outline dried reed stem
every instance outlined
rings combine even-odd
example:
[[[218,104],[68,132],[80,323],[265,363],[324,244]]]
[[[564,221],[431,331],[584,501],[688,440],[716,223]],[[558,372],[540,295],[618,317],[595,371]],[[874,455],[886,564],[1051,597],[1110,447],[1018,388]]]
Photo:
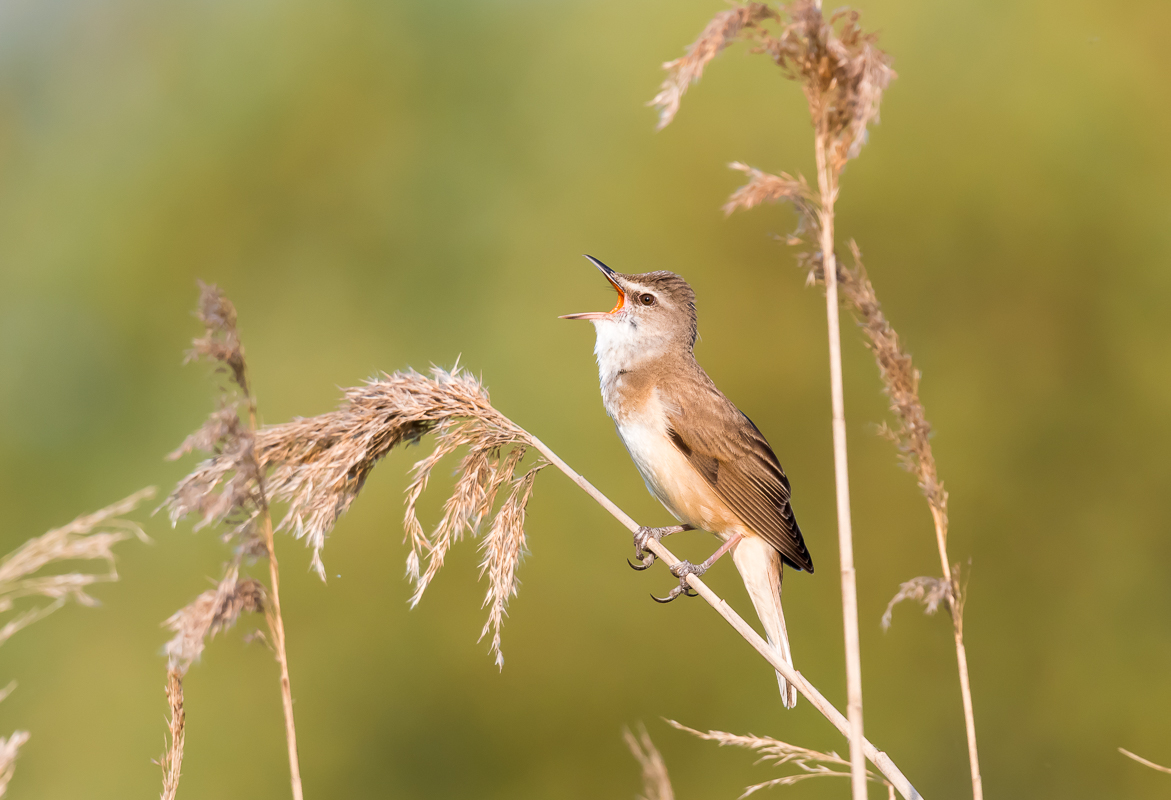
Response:
[[[280,683],[292,793],[295,800],[303,800],[303,794],[296,735],[283,617],[281,613],[279,591],[279,567],[276,555],[272,523],[268,502],[263,500],[262,530],[268,555],[270,581],[269,594],[270,603],[266,605],[265,614],[275,655],[280,668]],[[250,410],[250,420],[253,431],[257,428],[254,406]],[[260,494],[264,495],[263,481],[261,477]]]
[[[170,714],[168,725],[169,744],[167,751],[159,762],[163,772],[163,789],[160,796],[161,800],[174,800],[178,787],[184,751],[185,731],[185,714],[181,673],[176,669],[168,669],[166,692]]]
[[[777,671],[781,673],[821,713],[849,740],[852,732],[848,720],[810,683],[781,657],[745,620],[699,578],[690,573],[687,577],[688,585],[702,597]],[[639,531],[638,523],[561,459],[540,440],[530,435],[531,444],[554,466],[560,470],[632,533]],[[906,800],[916,800],[922,797],[889,757],[863,737],[862,748],[865,755]],[[651,540],[646,547],[670,567],[681,562],[661,542]]]
[[[820,246],[826,277],[826,300],[831,383],[832,427],[833,436],[841,579],[845,638],[848,714],[850,725],[850,753],[853,800],[866,800],[866,770],[862,751],[863,721],[860,644],[857,604],[856,572],[854,566],[844,403],[838,292],[834,248],[834,206],[837,194],[837,174],[831,171],[827,156],[825,136],[816,137],[816,157],[820,198],[819,216],[821,237]]]
[[[792,200],[802,215],[803,225],[817,228],[819,254],[814,257],[824,270],[830,366],[832,420],[846,662],[852,792],[854,800],[866,800],[860,646],[844,407],[837,271],[834,247],[834,213],[840,175],[848,160],[859,155],[870,123],[877,120],[882,94],[894,75],[886,55],[874,46],[874,37],[861,31],[857,12],[838,11],[828,20],[823,17],[820,2],[798,1],[777,9],[753,3],[717,15],[692,47],[687,57],[665,65],[670,76],[653,103],[661,108],[660,129],[674,117],[685,85],[698,80],[707,62],[735,36],[756,44],[753,51],[768,54],[789,78],[801,81],[814,125],[818,191],[815,197],[801,179],[768,176],[739,164],[732,165],[750,174],[750,183],[734,194],[725,207],[726,212],[781,198]]]
[[[643,793],[637,800],[674,800],[674,794],[666,766],[661,755],[653,743],[644,725],[640,724],[638,737],[627,728],[623,730],[624,741],[640,765],[643,779]]]
[[[1171,768],[1159,765],[1135,754],[1123,748],[1119,747],[1119,752],[1139,763],[1160,772],[1171,774]]]

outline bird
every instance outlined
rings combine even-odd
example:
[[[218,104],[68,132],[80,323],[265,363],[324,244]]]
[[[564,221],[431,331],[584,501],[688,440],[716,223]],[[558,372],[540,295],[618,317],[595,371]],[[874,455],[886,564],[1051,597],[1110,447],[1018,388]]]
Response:
[[[698,331],[694,289],[677,273],[662,270],[636,274],[620,274],[587,254],[618,294],[617,304],[610,311],[569,314],[560,318],[592,321],[596,334],[595,348],[603,405],[650,492],[681,525],[639,529],[633,537],[640,570],[652,565],[655,556],[644,552],[649,540],[688,530],[707,530],[723,541],[711,558],[697,565],[683,560],[671,570],[680,582],[661,603],[689,594],[686,575],[701,575],[729,550],[771,645],[791,667],[793,663],[781,601],[783,566],[814,573],[813,563],[792,509],[790,482],[762,432],[717,388],[693,354]],[[796,688],[776,672],[783,704],[790,709],[796,704]]]

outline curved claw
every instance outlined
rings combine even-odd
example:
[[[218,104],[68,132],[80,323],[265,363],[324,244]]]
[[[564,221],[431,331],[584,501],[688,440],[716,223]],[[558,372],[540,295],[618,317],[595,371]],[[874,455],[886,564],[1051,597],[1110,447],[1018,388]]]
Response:
[[[627,559],[628,564],[633,570],[638,571],[642,571],[647,569],[652,565],[648,564],[636,564]]]
[[[671,602],[678,597],[677,590],[673,590],[666,598],[662,598],[656,597],[653,593],[649,595],[654,601],[661,604],[665,604]]]

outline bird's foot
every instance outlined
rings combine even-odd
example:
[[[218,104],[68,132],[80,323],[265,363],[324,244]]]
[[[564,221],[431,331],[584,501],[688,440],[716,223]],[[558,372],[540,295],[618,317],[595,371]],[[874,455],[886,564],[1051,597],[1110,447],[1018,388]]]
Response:
[[[695,597],[699,595],[692,591],[687,580],[688,575],[702,576],[707,570],[708,566],[704,564],[696,565],[688,561],[680,561],[671,568],[671,573],[679,579],[679,585],[673,588],[665,598],[661,598],[651,595],[652,599],[660,603],[668,603],[680,596]]]
[[[675,533],[690,530],[691,526],[683,525],[654,528],[644,526],[639,528],[634,534],[634,543],[639,564],[628,561],[631,567],[638,571],[645,570],[654,563],[655,555],[647,549],[651,540],[659,541],[665,536]]]

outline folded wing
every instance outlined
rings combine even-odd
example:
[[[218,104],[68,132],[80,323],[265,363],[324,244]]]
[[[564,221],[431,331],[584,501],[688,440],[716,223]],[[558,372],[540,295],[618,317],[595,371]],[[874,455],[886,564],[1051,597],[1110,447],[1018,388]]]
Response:
[[[713,386],[709,384],[713,402],[682,404],[668,414],[671,441],[713,488],[720,497],[743,522],[781,554],[785,562],[796,568],[813,572],[813,564],[790,504],[790,485],[780,464],[768,443],[755,425]],[[704,409],[702,414],[696,412],[697,407]]]

